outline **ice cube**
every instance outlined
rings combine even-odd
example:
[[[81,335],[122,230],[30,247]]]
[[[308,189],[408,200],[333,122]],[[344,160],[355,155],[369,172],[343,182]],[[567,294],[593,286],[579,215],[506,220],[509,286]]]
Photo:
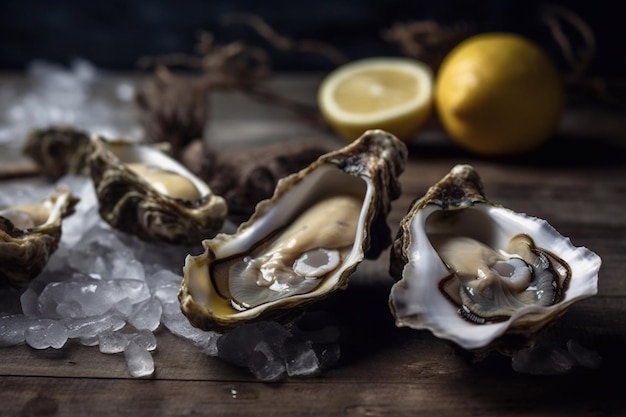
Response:
[[[512,367],[516,372],[537,375],[559,375],[567,373],[574,369],[576,365],[575,359],[566,350],[556,346],[537,346],[516,352],[512,358]]]
[[[302,340],[294,338],[290,338],[286,340],[284,347],[284,355],[286,366],[286,370],[289,376],[307,376],[317,374],[321,372],[321,364],[320,359],[314,349],[312,341],[306,340]]]
[[[0,316],[0,347],[14,346],[25,342],[25,331],[32,322],[31,319],[21,314],[14,315],[6,315]]]
[[[99,334],[107,330],[119,330],[127,323],[117,314],[106,313],[99,316],[71,319],[65,319],[64,322],[68,330],[68,336],[71,338],[97,338]]]
[[[601,366],[602,362],[602,357],[596,352],[583,346],[574,340],[572,338],[566,342],[568,352],[572,355],[578,364],[584,367],[593,369],[597,369]]]
[[[273,382],[278,381],[284,378],[286,374],[286,366],[279,352],[276,351],[276,347],[264,340],[261,340],[248,354],[246,358],[246,365],[251,372],[257,379],[268,382]]]
[[[130,339],[131,335],[108,329],[98,334],[98,344],[100,352],[110,354],[118,353],[123,352],[127,345]]]
[[[124,353],[129,373],[134,377],[145,377],[153,374],[154,370],[154,361],[150,352],[146,348],[142,347],[133,340],[131,340],[124,349]]]
[[[32,322],[25,331],[25,340],[27,344],[36,349],[45,349],[51,347],[57,349],[63,347],[68,339],[68,334],[67,329],[64,324],[58,321],[49,319],[40,319]]]
[[[149,351],[155,350],[157,346],[157,341],[155,335],[151,331],[147,330],[140,330],[139,332],[131,334],[130,337],[136,344],[144,348]]]
[[[133,312],[129,318],[129,322],[138,330],[146,329],[152,331],[156,330],[160,324],[162,309],[161,303],[156,299],[150,298],[136,305]]]

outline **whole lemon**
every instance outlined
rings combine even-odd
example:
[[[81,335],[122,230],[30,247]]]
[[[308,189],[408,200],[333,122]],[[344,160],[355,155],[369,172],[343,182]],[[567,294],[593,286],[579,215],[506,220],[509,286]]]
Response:
[[[457,144],[469,151],[484,156],[503,156],[518,155],[537,149],[548,141],[557,128],[565,101],[565,94],[561,75],[554,63],[539,46],[525,37],[512,33],[494,32],[471,36],[452,49],[444,59],[438,71],[435,87],[435,104],[438,115],[444,129]]]

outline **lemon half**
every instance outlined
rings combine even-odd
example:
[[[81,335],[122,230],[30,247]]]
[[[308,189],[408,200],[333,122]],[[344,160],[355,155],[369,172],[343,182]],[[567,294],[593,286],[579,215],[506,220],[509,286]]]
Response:
[[[318,91],[318,105],[324,118],[334,130],[348,141],[353,141],[370,129],[381,129],[391,133],[400,139],[406,141],[410,140],[428,120],[432,112],[433,82],[433,71],[425,64],[414,59],[390,57],[377,57],[357,60],[339,67],[330,73],[323,79]]]
[[[498,32],[474,35],[453,48],[444,59],[438,71],[435,89],[435,106],[442,125],[452,139],[460,146],[474,153],[485,156],[505,156],[522,154],[536,149],[546,143],[556,130],[564,104],[564,90],[560,72],[549,57],[538,45],[526,38],[513,33]]]

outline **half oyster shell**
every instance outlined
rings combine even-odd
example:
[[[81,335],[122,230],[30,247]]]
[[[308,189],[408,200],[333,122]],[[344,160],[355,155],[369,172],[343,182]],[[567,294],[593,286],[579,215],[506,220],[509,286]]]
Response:
[[[99,212],[102,218],[112,226],[129,234],[133,234],[146,241],[161,241],[178,244],[195,244],[208,237],[214,236],[221,228],[227,216],[227,206],[223,198],[214,194],[208,186],[181,164],[155,146],[117,140],[110,141],[96,135],[92,138],[93,150],[89,157],[90,174],[94,182],[99,203]]]
[[[81,175],[87,175],[88,171],[87,162],[87,157],[91,150],[90,136],[87,132],[74,127],[61,125],[31,130],[27,136],[22,150],[23,154],[31,158],[37,165],[41,174],[54,182],[66,174]]]
[[[73,213],[75,205],[79,201],[67,187],[60,186],[48,197],[36,203],[10,207],[0,210],[0,284],[16,287],[23,286],[36,277],[43,269],[51,256],[57,249],[62,233],[62,220]]]
[[[406,145],[390,134],[379,129],[365,132],[360,139],[341,149],[324,154],[307,167],[278,181],[273,197],[260,202],[252,216],[231,235],[221,233],[214,238],[203,241],[204,253],[197,256],[187,256],[184,268],[184,277],[179,296],[182,310],[194,326],[205,329],[222,331],[252,320],[273,319],[287,325],[300,314],[304,306],[328,295],[335,290],[346,287],[348,278],[364,258],[375,258],[392,243],[386,219],[392,201],[400,195],[400,185],[397,178],[403,172],[407,156]]]
[[[225,199],[229,209],[228,217],[231,222],[238,224],[248,219],[252,214],[258,202],[271,197],[279,179],[303,169],[324,154],[338,148],[334,142],[325,143],[320,138],[273,143],[268,145],[248,146],[245,153],[236,147],[214,149],[204,141],[200,140],[195,141],[184,149],[180,159],[183,164],[207,183],[213,191]]]
[[[596,294],[601,258],[587,248],[575,246],[544,220],[516,212],[486,200],[478,173],[469,165],[457,165],[441,181],[430,188],[425,196],[415,202],[403,219],[391,252],[390,273],[397,281],[392,288],[389,301],[397,326],[429,330],[438,337],[451,340],[463,348],[477,353],[496,349],[506,354],[532,344],[538,332],[566,312],[573,303]]]

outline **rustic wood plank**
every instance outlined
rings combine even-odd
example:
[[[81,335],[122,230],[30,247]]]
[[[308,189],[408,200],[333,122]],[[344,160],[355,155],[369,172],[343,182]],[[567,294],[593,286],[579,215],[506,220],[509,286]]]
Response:
[[[565,315],[542,333],[538,342],[550,346],[563,346],[570,338],[598,353],[603,360],[599,370],[581,369],[563,376],[535,376],[519,374],[512,370],[510,358],[495,353],[481,361],[427,332],[395,327],[386,302],[392,282],[388,274],[388,250],[379,259],[362,262],[348,287],[311,308],[325,313],[340,330],[342,355],[339,363],[317,378],[291,379],[274,385],[257,382],[249,372],[205,355],[188,342],[162,329],[157,333],[158,347],[154,354],[156,372],[151,379],[134,379],[129,375],[122,354],[102,355],[97,348],[70,343],[64,349],[37,351],[25,345],[0,349],[0,400],[3,416],[39,415],[210,415],[343,416],[347,415],[538,416],[625,416],[626,404],[619,382],[626,371],[623,353],[626,349],[626,280],[622,279],[626,256],[626,164],[626,121],[621,114],[584,108],[567,111],[557,137],[540,153],[518,158],[491,160],[470,155],[456,148],[434,122],[409,144],[410,160],[401,178],[403,194],[393,205],[388,221],[393,235],[410,204],[458,163],[474,164],[483,180],[488,198],[511,209],[544,218],[576,245],[589,247],[603,258],[598,295],[574,305]],[[345,143],[321,127],[305,123],[288,109],[274,107],[237,94],[212,93],[212,117],[207,139],[217,146],[233,147],[318,137],[340,146]],[[320,75],[278,77],[271,85],[291,98],[313,105]],[[112,77],[96,87],[94,93],[108,98],[119,80]],[[22,77],[4,78],[20,89],[28,88]],[[124,121],[134,123],[132,108]],[[119,106],[128,112],[130,106]]]
[[[254,382],[225,382],[150,380],[61,379],[40,377],[26,378],[4,377],[0,379],[0,399],[3,405],[3,415],[83,415],[98,416],[121,415],[145,416],[162,415],[189,415],[193,414],[229,416],[255,415],[299,417],[316,415],[333,416],[384,416],[442,415],[519,416],[523,415],[578,416],[622,416],[626,408],[618,386],[593,377],[541,379],[523,377],[505,381],[498,374],[489,375],[475,374],[471,381],[442,373],[418,378],[414,381],[400,385],[378,380],[374,374],[364,381],[345,383],[328,383],[324,380],[295,382],[277,385]]]
[[[314,308],[332,318],[331,323],[340,329],[341,360],[325,373],[321,380],[330,383],[367,381],[373,375],[386,382],[400,384],[413,382],[416,378],[441,374],[471,380],[475,372],[496,372],[511,381],[521,376],[512,371],[509,357],[494,353],[485,360],[477,361],[472,356],[446,341],[435,338],[428,332],[396,327],[386,304],[389,286],[361,285],[357,283],[327,299]],[[596,352],[603,358],[603,366],[596,374],[610,378],[626,370],[626,361],[622,361],[622,353],[626,348],[626,317],[623,313],[623,298],[597,296],[574,305],[563,317],[541,334],[539,343],[563,348],[570,338]],[[59,350],[49,349],[41,351],[24,346],[0,349],[0,376],[31,376],[130,379],[122,354],[101,354],[96,347],[87,347],[72,343]],[[190,343],[163,330],[158,333],[158,347],[153,356],[156,368],[155,379],[165,379],[220,381],[237,380],[254,381],[249,372],[202,353]]]

